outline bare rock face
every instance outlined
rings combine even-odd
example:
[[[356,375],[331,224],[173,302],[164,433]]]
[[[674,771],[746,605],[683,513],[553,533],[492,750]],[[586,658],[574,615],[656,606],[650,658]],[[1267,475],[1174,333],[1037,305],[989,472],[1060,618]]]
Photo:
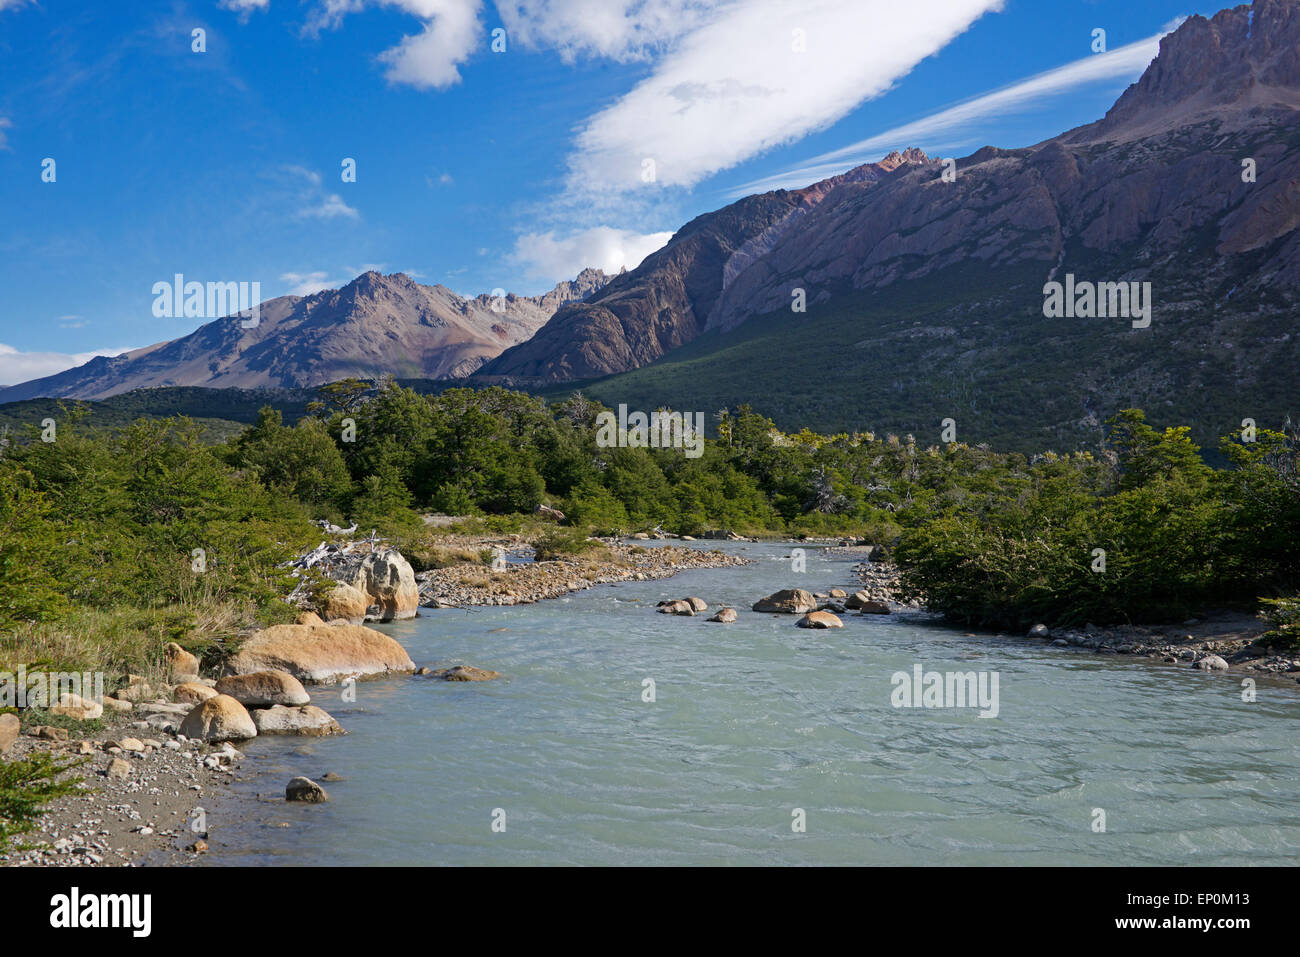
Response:
[[[251,636],[230,661],[228,670],[237,675],[266,671],[284,671],[303,683],[333,683],[343,678],[414,672],[415,666],[401,645],[388,636],[362,625],[286,625],[272,626]]]
[[[195,706],[181,723],[179,733],[188,738],[211,742],[216,742],[247,739],[257,736],[257,729],[247,710],[233,697],[220,694]]]
[[[799,620],[798,627],[816,629],[843,628],[843,623],[837,616],[827,611],[813,611]]]
[[[310,705],[294,707],[276,705],[269,708],[257,709],[252,712],[252,719],[260,735],[328,736],[342,734],[343,730],[333,718],[321,708]]]
[[[325,568],[326,574],[345,585],[332,591],[323,615],[326,620],[341,618],[356,621],[355,612],[363,599],[362,618],[371,621],[390,621],[415,617],[419,606],[419,592],[412,567],[396,549],[380,548],[373,551],[345,554]]]
[[[803,615],[816,610],[819,605],[811,592],[801,589],[784,589],[762,599],[754,604],[752,610],[756,612]]]
[[[351,376],[374,377],[389,373],[412,378],[441,378],[467,376],[507,347],[527,340],[556,310],[601,288],[608,278],[599,270],[586,270],[576,278],[539,297],[483,295],[467,299],[440,285],[424,286],[404,274],[364,273],[342,288],[326,290],[303,297],[284,296],[261,303],[259,325],[245,329],[235,317],[214,320],[178,340],[112,357],[98,357],[80,367],[0,391],[0,401],[12,401],[39,396],[69,396],[98,399],[139,388],[179,385],[221,388],[309,388]]]
[[[300,706],[310,703],[310,697],[299,680],[284,671],[262,671],[222,677],[216,684],[216,692],[232,696],[246,707],[263,708],[277,705]]]

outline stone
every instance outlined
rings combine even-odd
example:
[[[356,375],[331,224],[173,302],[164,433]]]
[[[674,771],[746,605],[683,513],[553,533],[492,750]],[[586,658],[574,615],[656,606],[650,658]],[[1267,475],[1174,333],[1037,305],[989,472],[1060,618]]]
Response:
[[[459,665],[431,672],[430,677],[448,681],[483,681],[495,679],[501,676],[499,672],[468,666]]]
[[[331,578],[350,586],[365,596],[367,605],[364,614],[368,620],[388,621],[412,618],[416,616],[419,605],[419,593],[413,570],[408,561],[394,548],[378,547],[367,553],[355,553],[342,556],[337,563],[324,570]],[[325,619],[346,616],[323,613]]]
[[[1034,625],[1028,632],[1028,637],[1046,639],[1051,637],[1051,630],[1044,624],[1039,623]]]
[[[242,704],[229,695],[218,695],[196,705],[180,725],[180,733],[191,739],[213,742],[245,739],[255,737],[258,732],[252,718]]]
[[[284,671],[261,671],[222,677],[216,684],[216,692],[232,696],[247,707],[267,707],[275,705],[298,706],[310,704],[310,697],[299,680]]]
[[[713,616],[707,620],[711,622],[728,623],[734,623],[737,619],[737,613],[735,609],[730,607],[723,607]]]
[[[200,839],[187,846],[186,850],[191,853],[197,854],[206,852],[210,848],[207,842],[201,839]]]
[[[17,739],[20,733],[20,721],[14,714],[0,714],[0,754],[6,753]]]
[[[813,611],[802,618],[797,622],[798,627],[805,628],[825,629],[830,628],[842,628],[844,623],[835,615],[826,611]]]
[[[323,736],[342,734],[343,730],[332,717],[321,708],[310,705],[289,707],[282,705],[275,705],[269,708],[257,709],[252,712],[252,719],[259,735],[278,735]]]
[[[49,709],[51,714],[69,717],[79,720],[94,720],[102,717],[104,710],[103,705],[91,699],[86,699],[79,695],[71,693],[65,693],[59,696],[58,702]]]
[[[696,613],[689,601],[683,600],[677,600],[661,604],[658,608],[658,612],[662,614],[692,616]]]
[[[174,679],[184,676],[197,676],[199,672],[199,659],[175,642],[170,642],[164,648],[164,663],[167,673]]]
[[[887,603],[873,600],[869,600],[861,605],[859,609],[859,614],[882,615],[888,615],[892,613]]]
[[[312,803],[323,803],[328,800],[328,794],[322,786],[306,777],[299,776],[292,779],[286,787],[286,800],[291,802]]]
[[[43,740],[49,740],[61,742],[66,742],[70,740],[70,735],[67,729],[48,726],[38,726],[33,729],[34,736]]]
[[[786,614],[805,614],[816,609],[816,601],[811,593],[802,589],[785,589],[761,599],[753,605],[753,611]]]
[[[121,758],[113,758],[109,764],[106,773],[109,778],[124,779],[130,776],[131,771],[131,767],[129,762]]]
[[[271,627],[252,635],[229,662],[228,671],[236,675],[265,671],[285,671],[302,682],[331,683],[343,678],[414,672],[415,666],[401,645],[385,634],[359,625],[285,625]]]
[[[133,708],[132,702],[109,696],[105,696],[101,701],[105,709],[111,711],[118,713],[130,712]]]
[[[693,596],[688,596],[685,601],[689,603],[694,613],[701,613],[709,608],[707,604],[702,598]]]
[[[360,624],[364,622],[370,601],[367,595],[351,584],[341,582],[335,585],[320,604],[320,615],[314,617],[328,621],[341,620],[351,624]],[[299,624],[315,624],[317,623],[300,619]]]
[[[828,593],[830,598],[840,600],[847,599],[847,594],[845,590],[840,588],[831,588]]]
[[[214,688],[195,682],[183,682],[173,688],[172,696],[174,702],[184,704],[196,704],[215,696],[218,692]]]
[[[1210,654],[1199,659],[1194,663],[1193,667],[1202,670],[1213,670],[1215,671],[1228,670],[1229,666],[1227,662],[1221,657],[1215,654]]]
[[[124,737],[113,741],[105,742],[106,746],[114,746],[125,752],[142,752],[146,749],[144,743],[139,739],[131,737]]]

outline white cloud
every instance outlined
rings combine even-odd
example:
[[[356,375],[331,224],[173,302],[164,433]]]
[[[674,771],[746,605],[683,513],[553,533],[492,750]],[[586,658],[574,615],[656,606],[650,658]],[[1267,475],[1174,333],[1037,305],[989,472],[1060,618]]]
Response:
[[[622,268],[635,269],[646,256],[664,246],[673,234],[668,232],[645,234],[609,227],[597,227],[559,238],[552,232],[526,234],[518,237],[510,258],[516,264],[523,267],[528,277],[553,283],[572,278],[586,267],[600,268],[607,273],[616,273]]]
[[[384,76],[392,83],[407,84],[420,89],[442,89],[458,83],[461,78],[458,68],[482,41],[482,30],[479,18],[482,0],[401,0],[397,5],[419,16],[428,18],[421,33],[404,37],[399,45],[382,53],[379,58],[388,68]]]
[[[246,15],[256,10],[268,11],[270,4],[270,0],[219,0],[218,7]]]
[[[1017,112],[1025,112],[1051,99],[1093,84],[1119,81],[1125,83],[1135,80],[1158,53],[1161,33],[1102,54],[1094,54],[965,101],[913,122],[896,127],[839,149],[822,154],[797,167],[737,187],[728,194],[735,197],[782,188],[798,188],[839,173],[850,167],[877,160],[890,150],[916,146],[930,150],[966,144],[982,123]]]
[[[862,102],[880,95],[924,58],[938,51],[986,12],[1001,9],[1002,0],[912,0],[904,5],[891,0],[811,0],[797,5],[778,0],[739,0],[719,8],[711,19],[682,37],[654,67],[650,76],[610,106],[594,115],[580,132],[570,162],[569,189],[576,193],[644,191],[643,160],[654,159],[657,185],[690,187],[709,175],[837,121]],[[800,37],[806,52],[795,50]]]
[[[301,216],[323,219],[333,219],[341,216],[353,219],[360,218],[357,210],[347,205],[338,194],[329,194],[298,211]]]
[[[290,287],[287,294],[297,296],[306,296],[327,289],[334,288],[343,283],[327,279],[328,273],[320,271],[305,273],[287,272],[280,276],[281,281],[289,283]]]
[[[0,12],[1,12],[7,9],[14,9],[29,1],[27,0],[0,0]]]
[[[98,356],[116,356],[132,350],[128,349],[98,350],[74,354],[50,352],[24,352],[0,342],[0,383],[11,385],[45,377],[79,366]]]
[[[681,36],[701,25],[718,5],[717,0],[603,0],[594,4],[589,0],[497,0],[496,4],[510,42],[532,47],[556,49],[566,61],[572,62],[579,56],[598,56],[622,61],[647,59]]]
[[[0,117],[0,150],[6,150],[10,149],[7,142],[7,137],[4,130],[12,127],[11,121],[4,117]],[[0,0],[0,4],[4,1]]]

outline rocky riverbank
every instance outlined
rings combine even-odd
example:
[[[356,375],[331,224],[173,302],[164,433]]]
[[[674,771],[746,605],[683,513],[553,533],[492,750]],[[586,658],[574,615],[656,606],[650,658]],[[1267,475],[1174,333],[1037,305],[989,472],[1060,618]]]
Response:
[[[505,559],[494,567],[466,562],[417,574],[421,605],[432,608],[528,604],[607,583],[663,579],[689,569],[748,565],[750,559],[717,551],[670,545],[645,546],[604,539],[601,557],[582,557],[540,562],[529,561],[531,547],[482,539],[470,543],[477,547],[498,549]]]
[[[171,737],[144,721],[141,714],[107,714],[96,732],[82,733],[68,728],[31,725],[10,746],[3,760],[16,760],[46,751],[61,759],[83,759],[83,763],[62,776],[79,778],[78,791],[48,804],[33,830],[16,836],[0,855],[0,866],[127,866],[190,862],[207,849],[204,804],[229,783],[244,755],[228,744],[217,746]]]

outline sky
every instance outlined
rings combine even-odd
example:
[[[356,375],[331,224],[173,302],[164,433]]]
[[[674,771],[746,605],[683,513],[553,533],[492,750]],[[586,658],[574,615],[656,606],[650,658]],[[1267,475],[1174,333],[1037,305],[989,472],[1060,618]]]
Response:
[[[262,299],[341,286],[370,268],[473,295],[498,289],[536,295],[587,266],[632,269],[690,219],[757,191],[799,187],[912,145],[936,156],[964,157],[984,145],[1024,147],[1100,117],[1157,53],[1159,36],[1192,14],[1212,15],[1223,3],[1186,0],[273,0],[0,0],[0,384],[11,384],[185,334],[209,319],[155,316],[155,284],[182,274],[187,282],[259,282]]]

